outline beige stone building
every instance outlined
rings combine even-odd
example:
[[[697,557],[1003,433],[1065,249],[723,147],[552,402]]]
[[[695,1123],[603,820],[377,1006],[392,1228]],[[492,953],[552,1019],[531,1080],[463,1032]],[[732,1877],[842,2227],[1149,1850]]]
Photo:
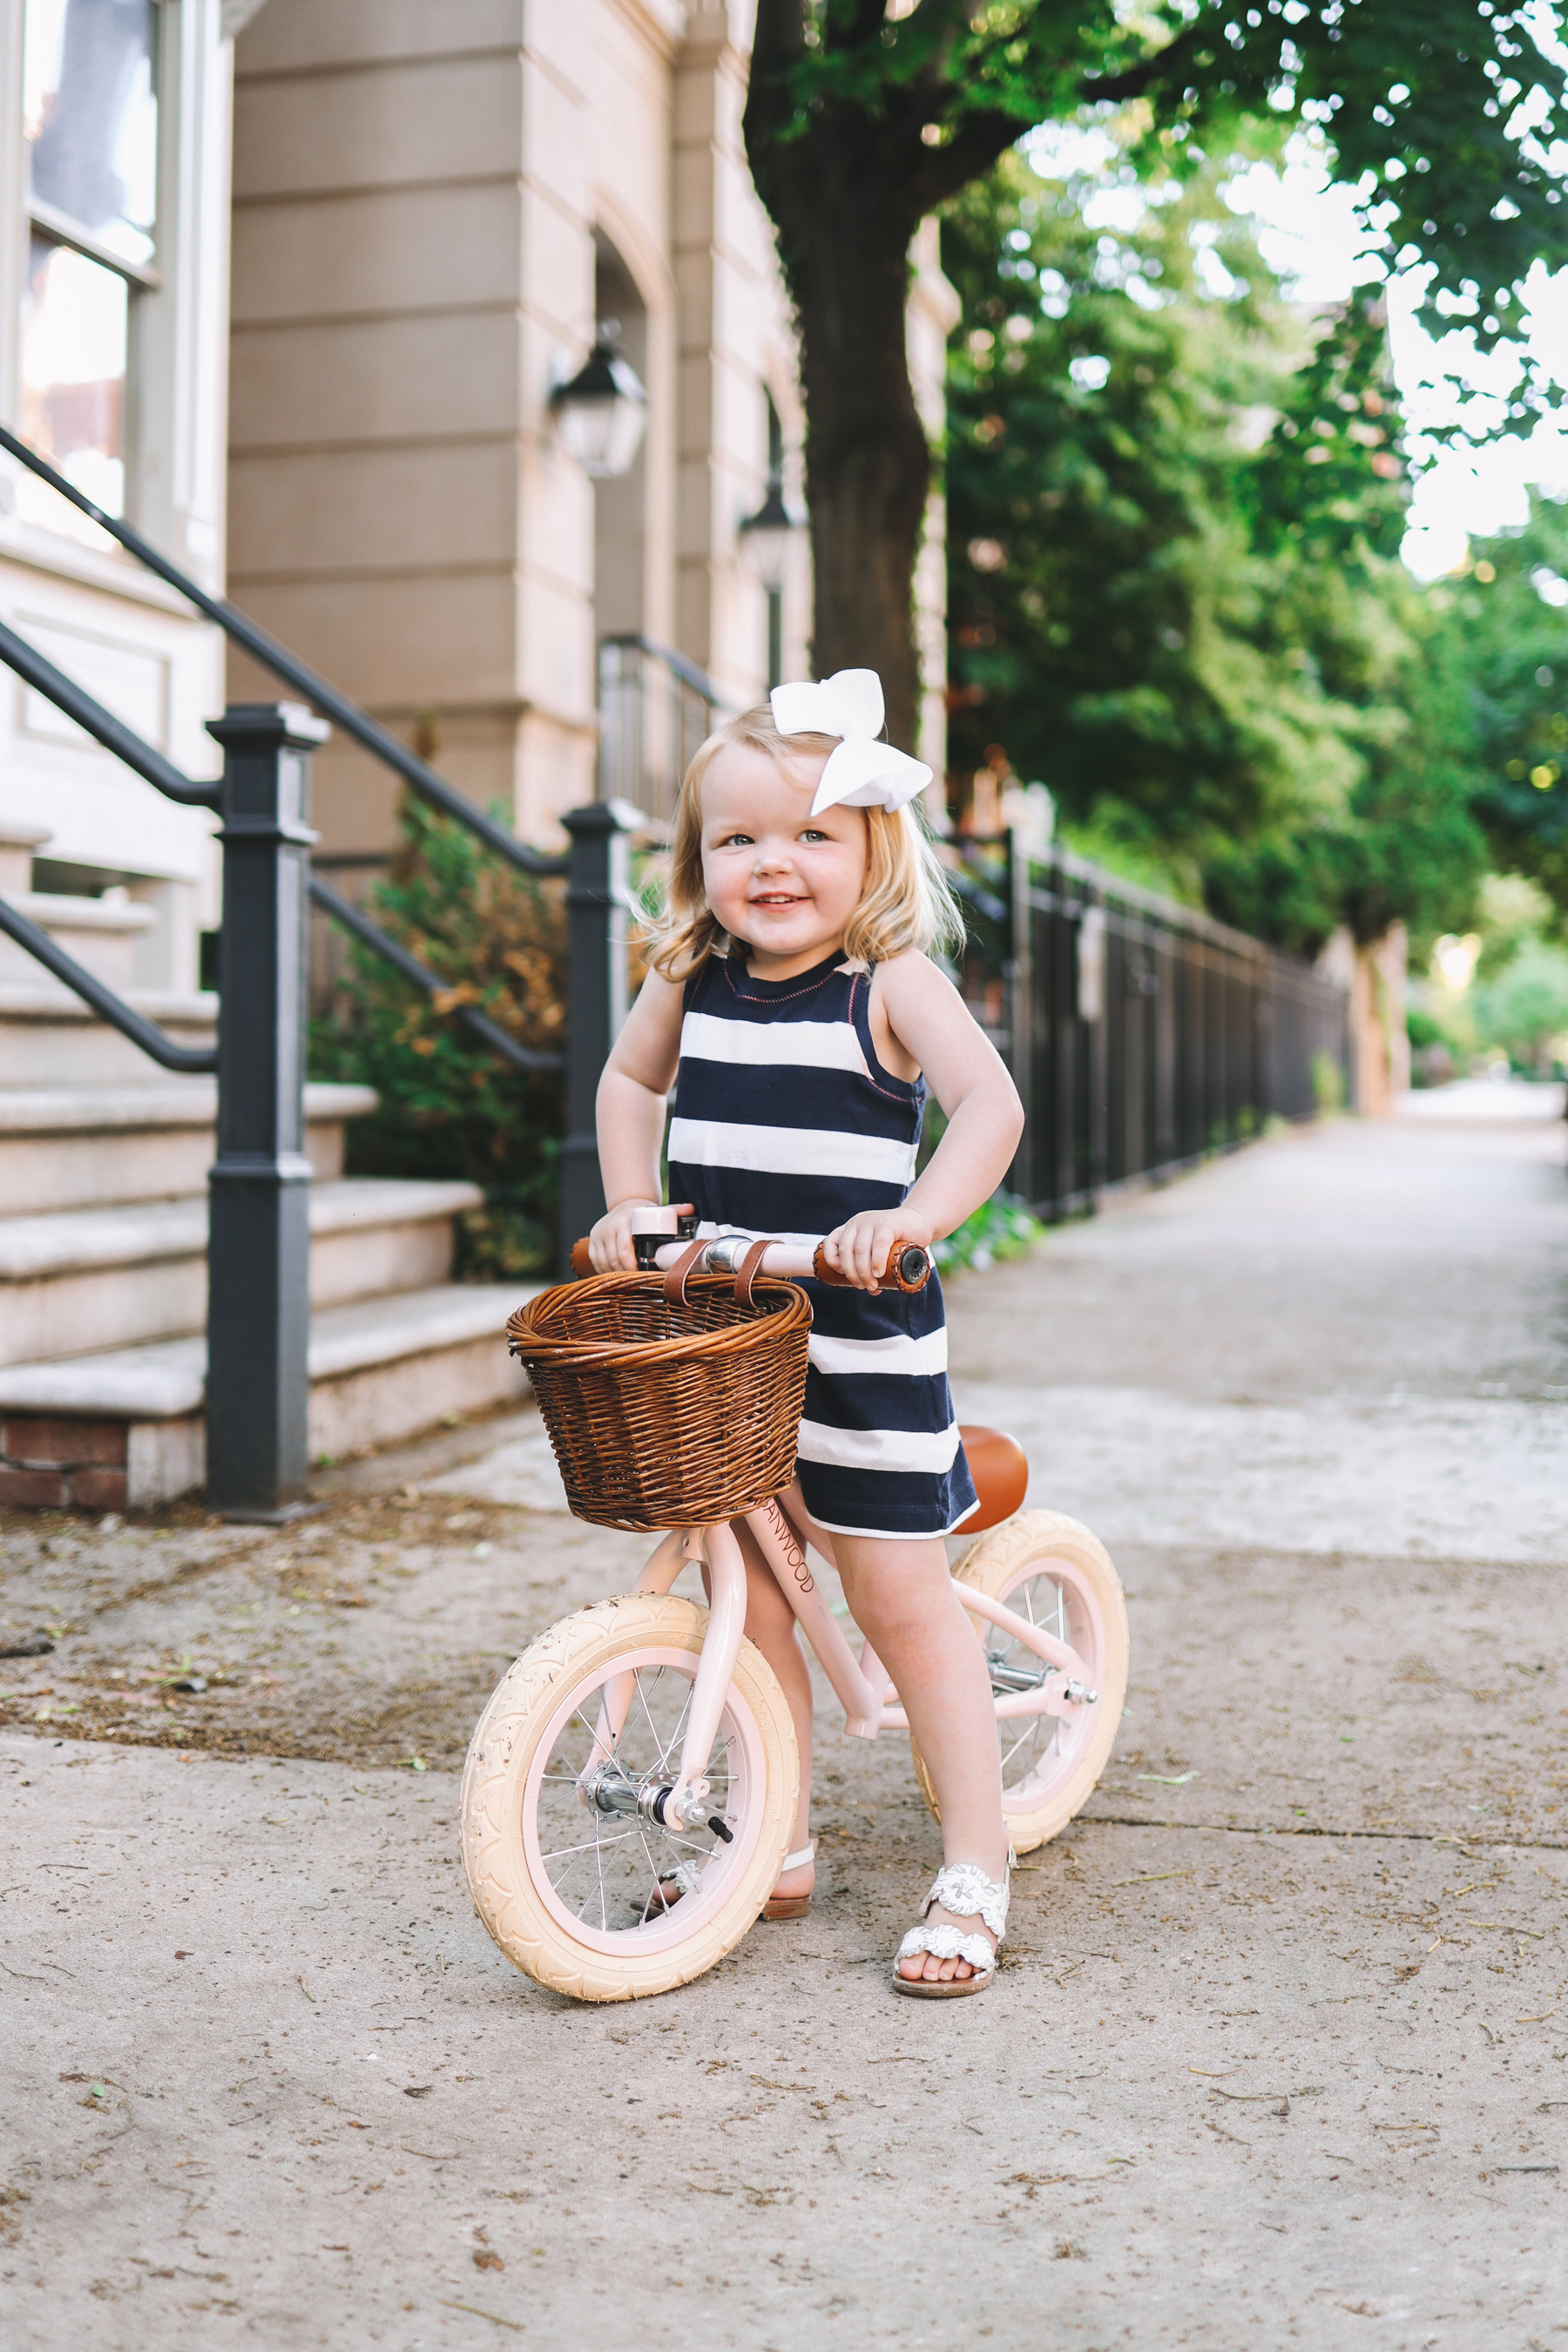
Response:
[[[798,497],[800,425],[791,323],[742,139],[751,11],[742,0],[0,0],[0,418],[106,513],[132,524],[209,593],[223,587],[281,641],[534,839],[559,839],[560,814],[601,789],[667,813],[681,758],[713,704],[741,706],[805,663],[811,591],[802,532],[772,589],[744,549],[773,476]],[[103,1509],[154,1503],[203,1479],[208,1170],[215,1153],[213,1079],[163,1070],[0,933],[0,1502]],[[163,799],[0,665],[0,894],[186,1048],[210,1049],[218,1006],[199,985],[203,940],[222,919],[212,814]],[[451,1282],[456,1221],[482,1200],[473,1183],[344,1177],[345,1123],[374,1107],[367,1087],[310,1086],[310,1448],[332,1455],[515,1392],[521,1376],[495,1338],[516,1290]],[[279,698],[278,682],[227,656],[219,632],[8,455],[0,458],[0,620],[189,773],[209,778],[218,760],[205,724],[230,699]],[[354,891],[395,841],[395,789],[341,739],[318,757],[312,805],[321,858]],[[921,242],[909,331],[926,415],[940,428],[947,291]],[[617,371],[628,465],[597,470],[584,410],[558,403],[585,364]],[[940,772],[942,671],[941,505],[921,574],[931,760]]]
[[[772,456],[795,488],[800,425],[792,333],[767,220],[749,182],[742,138],[750,7],[726,0],[267,0],[237,43],[231,373],[230,582],[235,599],[425,751],[470,794],[509,806],[524,835],[547,838],[559,812],[594,792],[602,642],[634,635],[676,649],[739,707],[769,684],[770,600],[744,556],[737,527],[763,499]],[[568,454],[552,419],[551,391],[581,365],[599,327],[619,346],[647,390],[647,432],[629,472],[595,484]],[[384,849],[392,830],[394,787],[350,747],[334,746],[320,763],[319,816],[330,856]],[[911,346],[939,425],[944,297],[930,247],[911,316]],[[773,660],[801,674],[810,618],[804,546],[773,616]],[[933,685],[942,675],[941,547],[934,542],[924,580]],[[659,791],[671,783],[658,711],[643,710]],[[650,698],[668,691],[657,661],[638,663]]]
[[[604,641],[636,637],[677,652],[735,707],[806,665],[811,583],[804,535],[778,593],[759,580],[740,531],[776,470],[797,503],[801,428],[792,331],[767,222],[748,179],[742,132],[752,0],[0,0],[0,416],[56,457],[71,478],[398,730],[479,802],[502,803],[526,835],[549,840],[561,811],[595,791]],[[94,902],[110,968],[147,986],[193,986],[199,934],[219,919],[209,819],[159,800],[37,698],[0,686],[0,823],[39,832],[34,882]],[[8,461],[0,461],[0,614],[194,774],[216,764],[203,724],[225,701],[279,691],[92,527]],[[567,451],[551,401],[604,331],[646,390],[646,430],[628,471],[595,482]],[[618,656],[620,755],[600,782],[667,806],[680,748],[670,729],[681,691],[657,653]],[[384,856],[395,834],[395,785],[342,740],[318,760],[315,809],[324,859],[350,866]],[[910,344],[925,412],[940,428],[943,340],[952,308],[930,235],[918,247]],[[929,688],[923,750],[941,772],[943,568],[938,501],[920,582]]]

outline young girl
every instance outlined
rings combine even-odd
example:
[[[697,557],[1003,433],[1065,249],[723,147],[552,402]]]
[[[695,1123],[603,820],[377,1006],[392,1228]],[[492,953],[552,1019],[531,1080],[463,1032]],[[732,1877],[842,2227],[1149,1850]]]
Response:
[[[945,1321],[938,1279],[914,1296],[879,1290],[876,1278],[895,1245],[944,1237],[993,1192],[1012,1160],[1024,1121],[1007,1071],[926,950],[962,933],[942,874],[909,804],[931,771],[881,741],[882,688],[872,671],[847,671],[819,685],[790,685],[707,739],[685,775],[677,819],[668,902],[649,974],[608,1061],[598,1096],[598,1146],[608,1211],[590,1238],[596,1270],[633,1269],[632,1211],[658,1203],[668,1093],[678,1086],[669,1140],[670,1199],[696,1204],[701,1233],[827,1236],[826,1255],[855,1287],[806,1285],[815,1315],[795,1485],[782,1500],[798,1528],[827,1529],[850,1612],[895,1683],[939,1797],[945,1863],[894,1963],[897,1990],[931,1998],[973,1992],[989,1984],[1006,1916],[1008,1856],[990,1677],[951,1580],[942,1539],[977,1507],[948,1394]],[[793,1613],[742,1522],[735,1522],[748,1567],[747,1631],[780,1680],[795,1720],[803,1772],[794,1843],[764,1916],[799,1916],[815,1884],[808,1830],[813,1698]],[[911,1181],[928,1081],[949,1123],[929,1166]]]

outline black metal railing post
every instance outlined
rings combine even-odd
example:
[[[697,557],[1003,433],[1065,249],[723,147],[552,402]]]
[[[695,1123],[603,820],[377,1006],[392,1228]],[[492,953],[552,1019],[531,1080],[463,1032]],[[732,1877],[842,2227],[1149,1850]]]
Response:
[[[331,730],[300,704],[233,705],[208,730],[225,749],[222,796],[223,905],[219,948],[217,1157],[210,1173],[206,1496],[213,1508],[239,1518],[281,1519],[303,1505],[308,1474],[309,1216],[310,1166],[304,1149],[309,856],[309,754]]]
[[[629,899],[628,811],[616,802],[597,802],[569,811],[562,820],[570,837],[568,881],[568,1022],[565,1133],[562,1151],[560,1199],[561,1270],[569,1276],[571,1245],[604,1213],[605,1203],[600,1178],[595,1129],[595,1099],[600,1075],[627,1012],[627,915]]]

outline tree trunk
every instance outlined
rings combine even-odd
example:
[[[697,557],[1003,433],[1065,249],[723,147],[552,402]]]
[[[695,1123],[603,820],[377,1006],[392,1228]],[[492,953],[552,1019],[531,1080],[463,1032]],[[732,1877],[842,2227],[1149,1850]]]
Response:
[[[912,584],[930,482],[931,457],[910,379],[905,351],[910,227],[904,212],[844,173],[825,173],[817,184],[795,288],[806,424],[805,479],[815,577],[814,659],[818,676],[847,667],[873,667],[883,679],[889,740],[912,751],[918,733],[920,681],[912,624]]]
[[[807,55],[805,0],[758,0],[744,133],[753,181],[778,230],[780,259],[797,317],[806,421],[805,477],[815,569],[814,666],[820,676],[847,666],[874,667],[883,679],[889,740],[912,751],[919,729],[920,679],[912,622],[912,587],[931,475],[931,456],[909,375],[906,333],[910,243],[921,217],[989,163],[1025,126],[997,114],[970,115],[939,145],[925,135],[954,105],[955,90],[937,79],[885,80],[874,100],[815,97],[801,110],[797,81]],[[845,56],[882,58],[886,0],[860,0],[838,13],[831,37]],[[933,26],[968,16],[959,0],[925,0]]]
[[[886,125],[871,126],[857,108],[825,107],[801,136],[781,138],[765,78],[770,10],[763,0],[744,128],[753,178],[777,228],[782,266],[796,312],[805,415],[805,470],[815,576],[814,667],[820,677],[847,667],[873,667],[883,680],[889,740],[912,750],[918,730],[920,684],[911,614],[912,583],[930,478],[931,458],[910,381],[906,350],[909,247],[918,220],[907,173],[892,166]]]

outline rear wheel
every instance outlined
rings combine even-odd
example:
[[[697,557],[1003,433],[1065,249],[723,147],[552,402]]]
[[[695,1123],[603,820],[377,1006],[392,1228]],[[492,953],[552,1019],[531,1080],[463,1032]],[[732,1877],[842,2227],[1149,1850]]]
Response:
[[[481,1920],[503,1954],[539,1983],[578,1999],[616,2001],[664,1991],[702,1974],[745,1936],[773,1888],[787,1845],[798,1795],[798,1757],[789,1709],[776,1679],[753,1644],[743,1641],[707,1769],[714,1816],[726,1830],[674,1831],[637,1812],[601,1811],[579,1794],[580,1776],[604,1754],[597,1735],[605,1687],[630,1676],[629,1704],[613,1757],[633,1790],[674,1780],[708,1612],[675,1596],[631,1595],[595,1605],[559,1622],[517,1660],[493,1694],[470,1742],[461,1797],[462,1852],[470,1890]],[[658,1889],[676,1880],[686,1891],[665,1911]]]
[[[1002,1718],[997,1725],[1002,1767],[1004,1812],[1015,1850],[1021,1854],[1054,1837],[1082,1809],[1110,1759],[1126,1692],[1130,1640],[1124,1598],[1110,1554],[1088,1528],[1062,1513],[1026,1510],[978,1538],[953,1568],[954,1581],[981,1591],[1075,1649],[1089,1669],[1085,1678],[1097,1698],[1064,1717],[1046,1714]],[[1016,1675],[1038,1670],[1038,1655],[983,1617],[971,1616],[1000,1694]],[[925,1761],[912,1742],[916,1777],[932,1813],[941,1816]]]

